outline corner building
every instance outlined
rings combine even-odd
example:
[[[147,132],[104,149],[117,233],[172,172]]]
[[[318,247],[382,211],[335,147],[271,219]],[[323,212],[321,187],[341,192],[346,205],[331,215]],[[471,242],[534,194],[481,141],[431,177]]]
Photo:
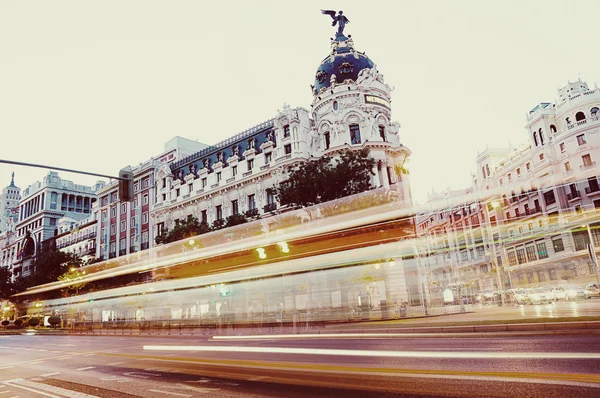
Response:
[[[310,111],[302,107],[294,108],[287,105],[271,119],[266,121],[169,165],[163,165],[157,174],[158,193],[152,217],[156,223],[154,238],[165,229],[172,229],[179,220],[194,217],[209,224],[235,214],[245,214],[252,217],[266,217],[282,210],[276,200],[274,188],[287,178],[286,169],[297,164],[327,155],[334,156],[344,149],[355,150],[366,148],[377,163],[371,185],[396,190],[407,207],[412,203],[408,177],[403,166],[411,151],[400,143],[399,123],[392,121],[391,106],[391,90],[371,59],[355,49],[352,39],[339,35],[331,43],[331,52],[318,66],[312,88],[314,97]]]

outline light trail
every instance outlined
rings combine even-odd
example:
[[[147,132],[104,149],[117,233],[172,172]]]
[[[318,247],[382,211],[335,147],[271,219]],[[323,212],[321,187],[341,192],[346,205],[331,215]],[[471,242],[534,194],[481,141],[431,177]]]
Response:
[[[375,357],[402,358],[445,358],[454,359],[458,358],[477,359],[600,359],[600,353],[584,353],[544,352],[469,352],[425,351],[394,351],[372,350],[330,349],[308,348],[273,347],[253,347],[231,346],[159,346],[150,345],[142,347],[144,350],[153,351],[186,351],[209,352],[247,353],[270,354],[296,354],[303,355],[336,356]]]

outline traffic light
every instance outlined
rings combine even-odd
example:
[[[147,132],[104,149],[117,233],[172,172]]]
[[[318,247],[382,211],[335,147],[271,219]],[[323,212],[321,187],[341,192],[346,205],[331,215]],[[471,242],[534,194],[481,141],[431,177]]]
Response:
[[[126,169],[121,169],[119,172],[119,200],[122,202],[129,202],[133,200],[133,176],[132,172]]]

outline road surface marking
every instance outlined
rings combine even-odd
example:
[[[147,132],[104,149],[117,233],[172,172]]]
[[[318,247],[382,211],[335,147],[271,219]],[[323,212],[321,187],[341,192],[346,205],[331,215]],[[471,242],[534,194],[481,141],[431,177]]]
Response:
[[[49,373],[40,375],[40,377],[47,377],[54,376],[60,374],[60,372],[52,372],[54,373]]]
[[[108,363],[107,366],[112,366],[127,363],[123,361],[119,361],[121,362],[116,362]]]
[[[394,351],[372,350],[339,349],[302,348],[280,347],[256,347],[234,346],[144,346],[144,350],[159,351],[183,351],[216,352],[251,353],[274,354],[293,354],[339,356],[378,357],[405,358],[450,358],[454,359],[458,358],[479,359],[499,358],[522,359],[600,359],[600,353],[538,352],[473,352],[421,351]]]
[[[259,377],[255,377],[247,379],[249,381],[258,381],[262,380],[267,379],[270,377],[268,376],[257,376]]]
[[[124,382],[129,381],[129,379],[122,377],[115,376],[111,376],[111,377],[102,378],[99,380],[104,381],[109,381]]]
[[[165,394],[177,396],[186,397],[190,397],[193,395],[187,394],[178,393],[165,391],[162,390],[150,389],[147,391],[153,392]]]
[[[88,353],[90,354],[83,354],[80,356],[93,356],[96,354],[92,353]]]
[[[56,387],[41,383],[38,383],[22,379],[12,379],[14,380],[5,381],[4,384],[17,388],[36,393],[37,394],[53,398],[61,398],[65,397],[72,398],[100,398],[98,397],[67,389]],[[58,394],[60,395],[53,395]]]
[[[0,391],[0,394],[3,394],[11,392],[11,390],[7,390],[3,391]]]
[[[80,371],[91,370],[89,369],[93,369],[96,367],[90,366],[86,367],[84,367],[76,369],[76,370]]]
[[[5,369],[14,368],[14,366],[2,366],[1,365],[0,370]]]
[[[36,360],[34,361],[28,363],[30,364],[38,364],[44,362],[44,360]]]
[[[63,357],[53,358],[53,360],[65,360],[73,358],[73,356],[69,356],[67,357]]]
[[[123,375],[133,377],[137,377],[146,379],[151,377],[152,376],[159,377],[162,375],[158,374],[145,372],[139,371],[134,371],[132,372],[124,372]]]

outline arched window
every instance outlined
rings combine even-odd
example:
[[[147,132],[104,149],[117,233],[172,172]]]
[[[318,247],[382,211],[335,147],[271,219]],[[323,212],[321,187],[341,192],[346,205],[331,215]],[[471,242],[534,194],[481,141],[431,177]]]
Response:
[[[539,131],[539,135],[540,145],[544,145],[544,138],[542,129],[540,127]]]
[[[383,125],[379,125],[378,128],[380,137],[381,137],[383,141],[386,141],[385,132],[385,127]]]
[[[534,132],[533,137],[535,146],[538,146],[537,132]]]
[[[580,111],[581,112],[577,112],[576,117],[576,121],[578,121],[585,120],[586,118],[584,113]]]
[[[361,144],[360,128],[358,124],[351,124],[349,127],[350,132],[351,144]]]
[[[557,131],[557,129],[555,125],[550,125],[550,129],[552,133],[556,133]]]
[[[598,113],[600,110],[598,107],[593,107],[590,111],[591,115],[594,116],[598,116]]]

